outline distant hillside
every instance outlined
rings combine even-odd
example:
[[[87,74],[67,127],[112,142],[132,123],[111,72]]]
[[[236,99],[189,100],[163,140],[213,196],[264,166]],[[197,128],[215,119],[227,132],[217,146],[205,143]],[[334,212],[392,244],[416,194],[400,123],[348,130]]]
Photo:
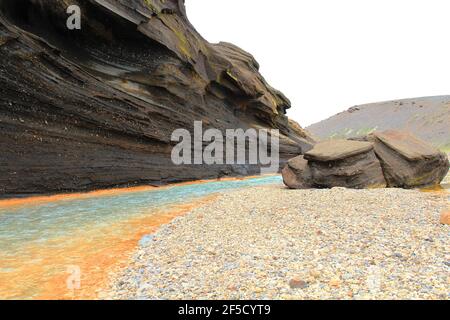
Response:
[[[447,152],[450,152],[450,96],[437,96],[384,102],[362,105],[353,107],[328,119],[312,125],[306,129],[320,139],[335,138],[346,138],[366,135],[376,130],[396,129],[407,130]]]

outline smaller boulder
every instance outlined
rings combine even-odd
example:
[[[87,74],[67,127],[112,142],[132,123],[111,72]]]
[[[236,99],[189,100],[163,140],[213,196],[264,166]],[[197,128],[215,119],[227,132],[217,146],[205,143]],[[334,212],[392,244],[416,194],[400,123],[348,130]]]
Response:
[[[386,182],[379,162],[373,150],[373,145],[369,142],[365,142],[345,140],[330,140],[319,143],[310,151],[306,153],[304,157],[308,162],[308,166],[310,170],[311,181],[309,184],[319,188],[324,188],[343,187],[356,189],[386,187]]]
[[[311,150],[304,155],[290,160],[287,165],[282,171],[284,182],[287,186],[293,189],[322,188],[344,187],[349,188],[363,188],[386,187],[386,183],[381,168],[380,164],[374,153],[372,144],[368,142],[363,142],[344,140],[332,140],[319,143]]]
[[[282,175],[285,185],[292,189],[307,189],[312,188],[311,181],[310,170],[308,166],[308,162],[303,156],[299,156],[290,160],[289,160],[287,164],[282,171]]]
[[[375,132],[368,137],[374,146],[374,150],[381,163],[386,180],[389,187],[408,188],[426,187],[440,184],[447,174],[449,169],[449,161],[446,155],[430,145],[414,136],[406,132],[390,130],[382,132]]]

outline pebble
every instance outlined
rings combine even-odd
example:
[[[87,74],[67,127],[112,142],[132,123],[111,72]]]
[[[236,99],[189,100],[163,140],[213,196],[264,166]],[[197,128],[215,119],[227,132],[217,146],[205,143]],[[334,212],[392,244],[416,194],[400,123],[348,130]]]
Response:
[[[304,289],[308,287],[310,285],[306,281],[296,278],[289,280],[289,285],[291,289]]]
[[[443,212],[442,213],[440,219],[440,223],[446,225],[450,225],[450,211],[445,211]]]
[[[331,287],[338,288],[341,286],[341,280],[337,278],[333,278],[335,279],[330,280],[329,284]]]
[[[443,211],[448,210],[448,194],[428,193],[412,190],[389,189],[355,190],[336,188],[329,190],[288,190],[279,185],[257,187],[222,193],[217,200],[197,208],[145,239],[130,261],[128,267],[112,276],[111,285],[106,295],[107,299],[277,299],[447,299],[450,295],[448,245],[450,241],[450,226],[439,223]]]

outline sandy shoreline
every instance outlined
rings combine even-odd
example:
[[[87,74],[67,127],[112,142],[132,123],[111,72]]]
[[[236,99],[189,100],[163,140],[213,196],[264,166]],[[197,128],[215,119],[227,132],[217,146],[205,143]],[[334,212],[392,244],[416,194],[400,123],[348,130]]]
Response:
[[[226,192],[215,201],[195,209],[186,215],[176,219],[150,237],[148,242],[137,250],[128,267],[114,277],[111,290],[101,298],[128,299],[448,299],[450,292],[450,253],[447,246],[450,241],[450,227],[438,224],[441,211],[449,209],[448,193],[426,193],[415,190],[383,189],[371,190],[350,190],[337,188],[330,190],[287,190],[280,185]]]

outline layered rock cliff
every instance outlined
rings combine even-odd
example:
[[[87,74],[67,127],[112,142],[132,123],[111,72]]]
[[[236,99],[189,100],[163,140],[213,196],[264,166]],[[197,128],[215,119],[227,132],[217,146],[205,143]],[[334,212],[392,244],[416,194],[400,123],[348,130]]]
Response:
[[[174,166],[169,158],[174,142],[170,141],[172,132],[180,127],[192,130],[194,121],[203,121],[204,129],[253,128],[280,129],[280,158],[287,160],[309,149],[313,141],[300,126],[287,118],[286,110],[290,108],[290,102],[283,94],[270,86],[259,73],[259,67],[252,55],[229,43],[210,44],[201,37],[187,19],[183,0],[1,0],[0,7],[0,195],[73,191],[133,184],[164,183],[242,174],[254,174],[258,168],[243,165],[187,166]],[[81,8],[81,30],[69,30],[66,25],[68,6],[76,4]]]

